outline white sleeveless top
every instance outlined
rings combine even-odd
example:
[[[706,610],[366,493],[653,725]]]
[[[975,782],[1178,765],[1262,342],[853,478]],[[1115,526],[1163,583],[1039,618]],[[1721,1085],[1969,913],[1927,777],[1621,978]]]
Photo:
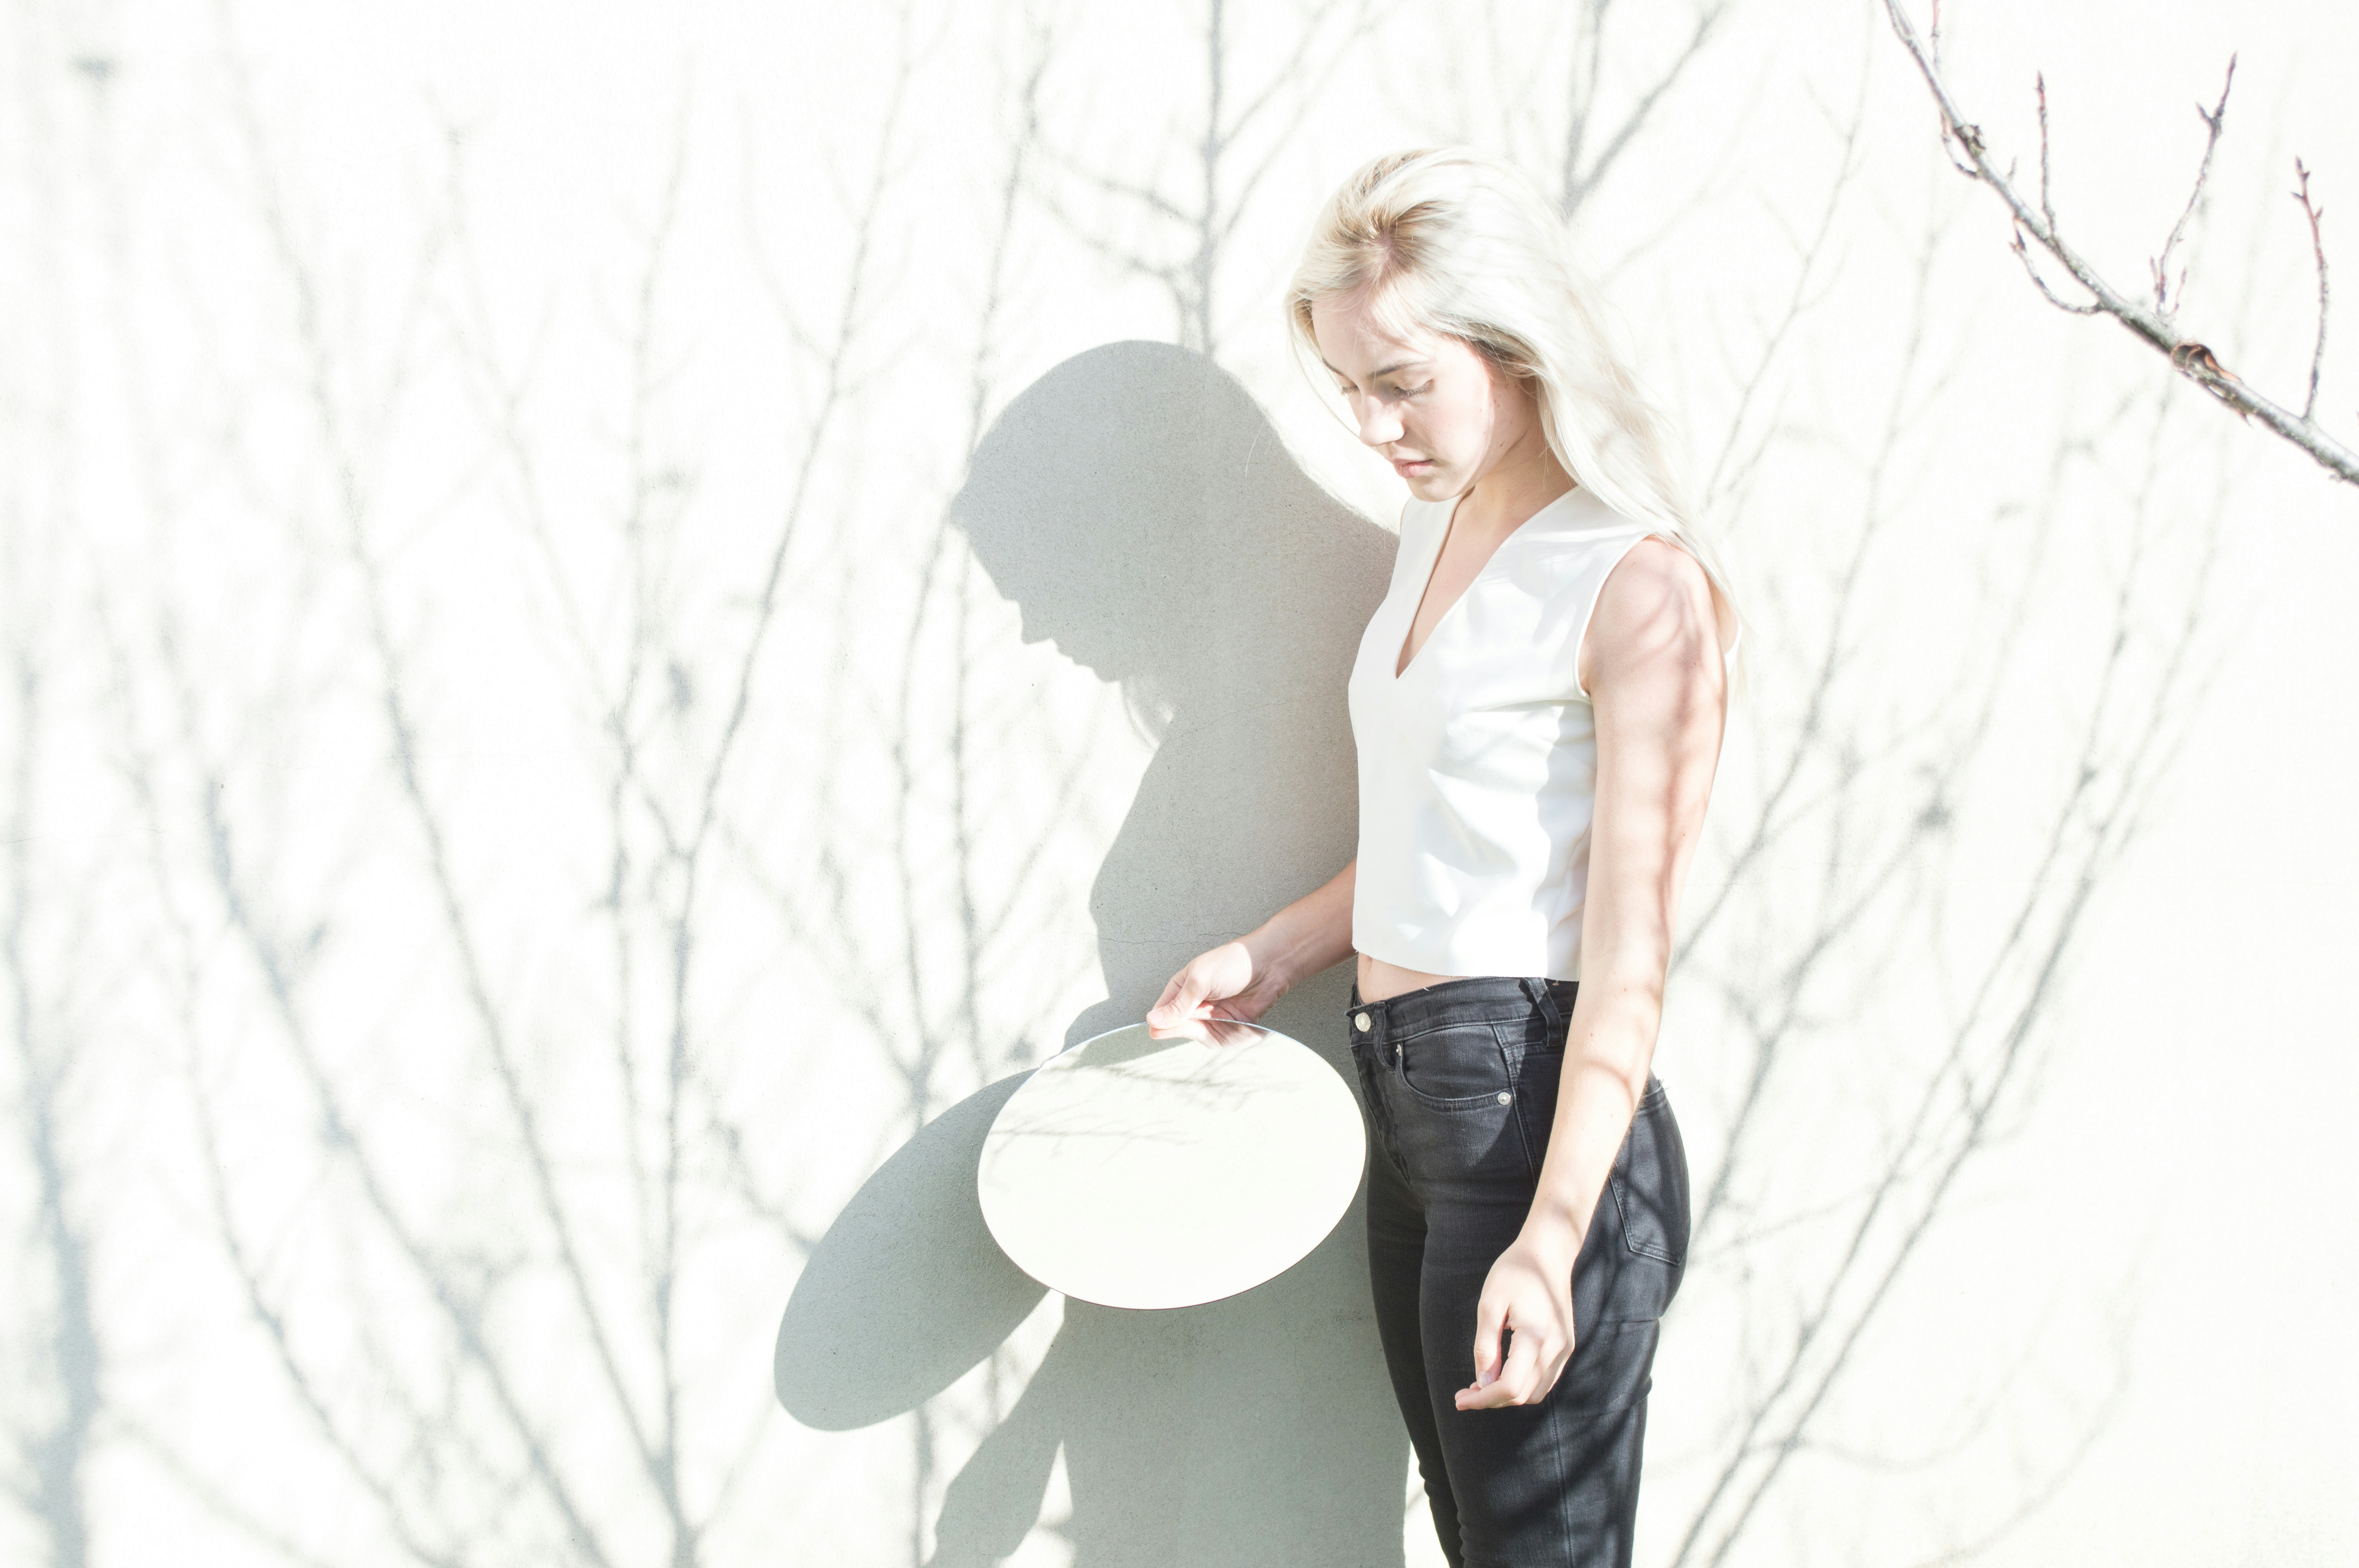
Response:
[[[1391,584],[1364,633],[1347,689],[1358,758],[1359,834],[1352,926],[1354,949],[1388,963],[1433,974],[1538,976],[1578,980],[1596,762],[1593,709],[1575,674],[1582,640],[1605,578],[1633,545],[1657,529],[1614,512],[1581,486],[1550,502],[1507,535],[1396,678],[1394,668],[1436,562],[1457,500],[1406,503]]]

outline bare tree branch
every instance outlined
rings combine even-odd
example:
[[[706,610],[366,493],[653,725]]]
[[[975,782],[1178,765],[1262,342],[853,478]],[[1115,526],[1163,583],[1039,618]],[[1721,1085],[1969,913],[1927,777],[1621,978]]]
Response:
[[[2068,306],[2042,281],[2038,287],[2051,302],[2077,313],[2106,315],[2166,356],[2172,368],[2243,416],[2254,416],[2344,482],[2359,483],[2359,453],[2332,437],[2314,420],[2314,395],[2299,416],[2253,390],[2218,362],[2209,346],[2180,335],[2174,323],[2175,308],[2164,308],[2164,268],[2179,231],[2176,226],[2156,267],[2157,306],[2149,307],[2113,287],[2063,237],[2050,204],[2048,187],[2049,149],[2044,80],[2038,83],[2042,172],[2038,211],[2033,211],[2009,178],[1995,168],[1977,125],[1962,118],[1934,60],[1908,17],[1901,0],[1883,0],[1892,26],[1923,74],[1940,114],[1943,146],[1963,151],[1963,162],[1951,153],[1953,166],[1995,192],[2015,218],[2014,246],[2030,265],[2022,243],[2026,232],[2093,297],[2087,306]],[[2195,189],[2199,195],[2224,113],[2227,92],[2224,84],[2220,104],[2210,112],[2199,108],[2210,135]],[[2319,250],[2321,279],[2324,272],[2322,248]],[[2308,208],[2305,176],[2302,202]]]
[[[1196,191],[1186,197],[1169,194],[1159,184],[1120,178],[1092,168],[1044,137],[1038,152],[1043,159],[1101,192],[1144,211],[1157,224],[1177,232],[1187,246],[1185,255],[1158,251],[1107,238],[1103,223],[1092,223],[1071,211],[1044,181],[1030,182],[1037,199],[1086,246],[1129,275],[1154,279],[1171,296],[1182,346],[1216,355],[1222,332],[1214,293],[1225,246],[1244,219],[1260,183],[1294,140],[1294,134],[1319,102],[1327,82],[1396,0],[1319,0],[1301,23],[1286,58],[1233,114],[1227,103],[1231,49],[1228,0],[1205,0],[1203,103],[1201,133],[1191,147]],[[1283,94],[1291,94],[1291,106],[1282,124],[1266,135],[1263,156],[1241,177],[1230,174],[1237,149]],[[1332,20],[1341,35],[1326,42]]]
[[[1611,0],[1584,0],[1583,12],[1589,38],[1584,83],[1576,90],[1573,111],[1569,120],[1560,173],[1560,207],[1569,216],[1578,211],[1648,122],[1655,108],[1705,49],[1718,27],[1734,10],[1732,0],[1705,0],[1699,5],[1693,28],[1680,49],[1653,81],[1640,91],[1636,101],[1608,137],[1604,146],[1584,168],[1580,158],[1597,102],[1605,16]]]
[[[2327,262],[2321,235],[2322,211],[2312,204],[2309,190],[2309,172],[2298,157],[2294,162],[2299,186],[2294,195],[2302,210],[2310,228],[2319,284],[2319,319],[2302,418],[2310,419],[2314,414],[2326,342],[2329,294]]]

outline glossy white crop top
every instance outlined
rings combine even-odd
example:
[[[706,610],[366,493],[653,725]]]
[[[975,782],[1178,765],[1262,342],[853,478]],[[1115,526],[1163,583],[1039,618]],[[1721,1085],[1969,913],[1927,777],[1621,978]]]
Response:
[[[1395,965],[1444,976],[1507,975],[1578,979],[1596,761],[1593,711],[1575,673],[1582,639],[1607,574],[1653,526],[1613,511],[1581,486],[1549,503],[1506,536],[1396,678],[1394,668],[1440,552],[1456,501],[1407,501],[1390,586],[1363,634],[1347,690],[1358,760],[1359,835],[1352,925],[1354,949]]]

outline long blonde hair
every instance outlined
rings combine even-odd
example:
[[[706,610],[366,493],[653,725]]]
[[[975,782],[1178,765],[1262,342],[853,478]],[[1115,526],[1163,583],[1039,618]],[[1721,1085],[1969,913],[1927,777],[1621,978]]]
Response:
[[[1312,321],[1313,304],[1340,297],[1364,300],[1375,322],[1397,337],[1415,327],[1462,340],[1506,375],[1531,383],[1543,436],[1564,469],[1608,507],[1673,537],[1697,558],[1734,614],[1738,607],[1721,563],[1695,528],[1695,508],[1672,421],[1644,392],[1605,333],[1601,296],[1578,262],[1569,227],[1531,179],[1512,165],[1468,146],[1397,151],[1370,160],[1348,178],[1320,211],[1285,295],[1289,340],[1307,375],[1319,357]]]

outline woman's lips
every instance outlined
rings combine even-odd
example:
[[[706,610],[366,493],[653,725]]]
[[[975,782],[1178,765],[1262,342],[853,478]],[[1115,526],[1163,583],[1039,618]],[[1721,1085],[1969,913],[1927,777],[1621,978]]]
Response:
[[[1432,460],[1392,460],[1393,465],[1399,470],[1406,473],[1432,467]]]

